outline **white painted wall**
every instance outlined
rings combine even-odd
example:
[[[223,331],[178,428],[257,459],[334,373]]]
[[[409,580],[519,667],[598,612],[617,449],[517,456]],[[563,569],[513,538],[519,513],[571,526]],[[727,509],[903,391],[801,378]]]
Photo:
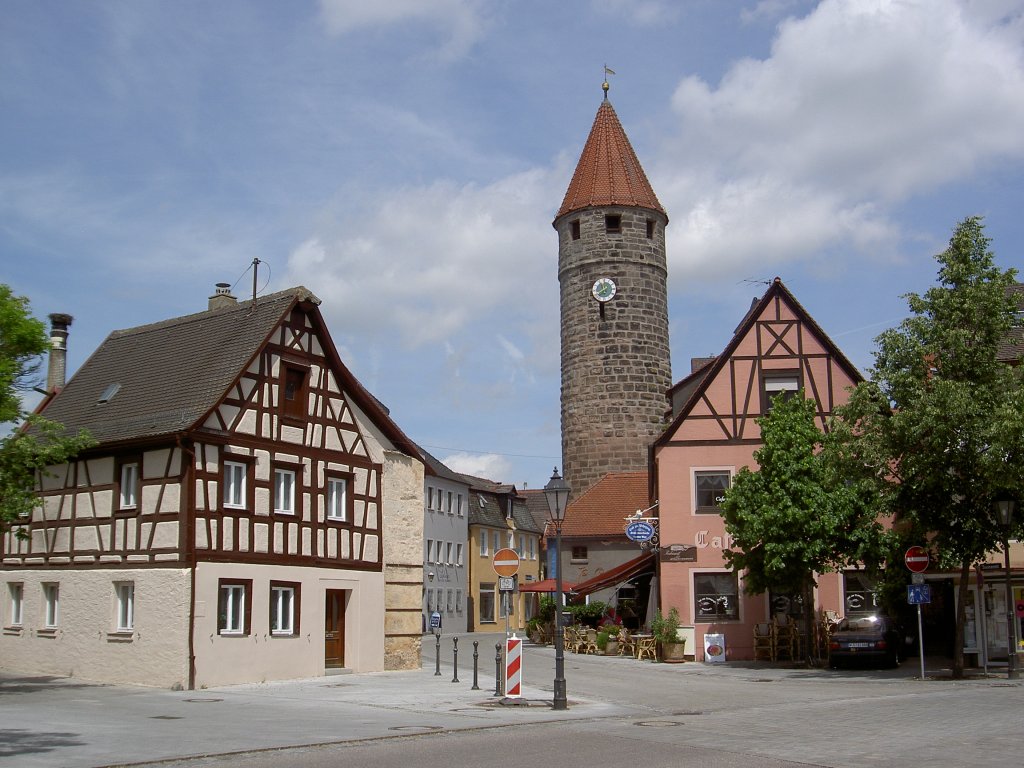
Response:
[[[350,590],[346,611],[345,668],[360,673],[384,670],[384,647],[383,642],[385,606],[384,576],[381,572],[306,567],[225,563],[200,563],[196,570],[196,595],[194,645],[196,660],[196,688],[248,682],[316,677],[324,675],[324,612],[326,589]],[[219,635],[217,625],[218,587],[220,579],[252,579],[251,625],[249,635],[237,636]],[[272,636],[270,630],[270,581],[296,582],[300,584],[299,633],[288,637]]]
[[[0,667],[6,671],[67,676],[113,683],[141,684],[169,688],[187,688],[188,678],[187,634],[189,603],[189,570],[177,568],[117,569],[6,570],[0,590],[3,614],[3,629],[0,635]],[[115,581],[135,583],[135,628],[130,632],[116,633]],[[59,583],[59,617],[55,631],[44,630],[43,582]],[[23,583],[24,605],[22,626],[11,626],[9,582]]]

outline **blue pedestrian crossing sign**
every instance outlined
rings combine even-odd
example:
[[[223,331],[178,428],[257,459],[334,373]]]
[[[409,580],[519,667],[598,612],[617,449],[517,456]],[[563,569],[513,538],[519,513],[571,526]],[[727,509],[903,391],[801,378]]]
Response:
[[[912,584],[907,586],[907,598],[908,604],[913,605],[930,604],[931,600],[931,588],[929,584]]]

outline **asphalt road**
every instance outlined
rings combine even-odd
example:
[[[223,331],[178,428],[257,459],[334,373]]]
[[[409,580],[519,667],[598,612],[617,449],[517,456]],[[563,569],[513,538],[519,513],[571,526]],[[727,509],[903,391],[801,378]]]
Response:
[[[665,665],[629,659],[566,655],[566,673],[570,710],[556,713],[550,707],[554,662],[552,648],[527,647],[524,657],[524,706],[503,706],[494,694],[494,636],[468,636],[460,640],[459,682],[455,683],[450,638],[443,638],[442,675],[435,675],[433,642],[426,644],[424,669],[416,672],[382,673],[185,692],[93,685],[79,681],[0,677],[0,766],[86,768],[117,765],[214,766],[408,766],[442,762],[446,767],[547,765],[568,768],[621,765],[659,766],[917,766],[1015,766],[1024,763],[1024,685],[992,674],[954,682],[940,664],[929,664],[924,681],[913,659],[897,670],[836,671],[767,664]],[[472,639],[480,642],[480,690],[471,690]]]

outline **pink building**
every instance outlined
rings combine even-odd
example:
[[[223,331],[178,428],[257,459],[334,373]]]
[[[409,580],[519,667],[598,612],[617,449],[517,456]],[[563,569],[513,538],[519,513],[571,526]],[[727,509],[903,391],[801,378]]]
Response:
[[[717,501],[742,466],[754,466],[753,455],[760,445],[760,431],[755,419],[765,413],[770,398],[779,393],[800,392],[815,401],[821,428],[835,407],[846,401],[848,390],[863,378],[777,277],[762,297],[754,303],[724,351],[715,358],[693,360],[693,372],[669,390],[673,421],[653,446],[652,486],[659,503],[661,548],[660,591],[662,609],[678,608],[682,623],[694,625],[694,646],[686,652],[702,660],[705,634],[724,634],[728,660],[754,659],[754,625],[771,621],[776,616],[801,616],[804,609],[798,596],[779,594],[746,595],[743,591],[743,576],[728,569],[721,551],[730,545]],[[835,611],[841,615],[873,612],[874,600],[870,584],[859,571],[820,576],[813,609]]]

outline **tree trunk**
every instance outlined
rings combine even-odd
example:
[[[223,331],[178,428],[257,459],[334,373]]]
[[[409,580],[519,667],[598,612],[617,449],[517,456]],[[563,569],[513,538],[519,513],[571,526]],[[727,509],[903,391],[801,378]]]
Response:
[[[966,608],[969,589],[969,579],[971,572],[971,563],[965,559],[961,564],[960,578],[957,599],[955,627],[954,650],[952,673],[952,679],[964,679],[964,631],[966,620]]]
[[[815,613],[813,601],[814,597],[815,576],[811,573],[804,581],[803,587],[804,619],[804,635],[806,639],[805,648],[805,661],[808,666],[813,666],[817,657],[817,651],[814,641],[814,627]]]

